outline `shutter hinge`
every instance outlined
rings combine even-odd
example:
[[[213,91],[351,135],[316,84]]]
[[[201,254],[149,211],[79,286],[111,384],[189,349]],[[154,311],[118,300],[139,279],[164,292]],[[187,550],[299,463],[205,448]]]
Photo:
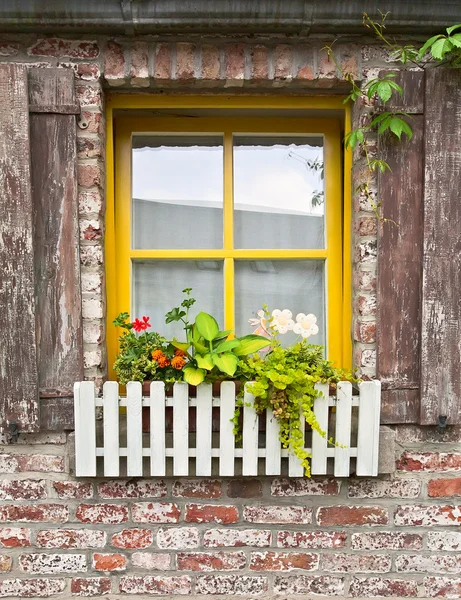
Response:
[[[80,129],[84,130],[88,128],[88,123],[87,119],[83,116],[83,113],[81,107],[80,108],[80,113],[76,115],[77,119],[77,125]]]
[[[15,443],[18,441],[19,433],[19,427],[17,422],[15,421],[10,421],[8,422],[9,430],[9,443]]]
[[[445,415],[439,415],[438,421],[438,425],[437,425],[439,429],[446,429],[448,417]]]

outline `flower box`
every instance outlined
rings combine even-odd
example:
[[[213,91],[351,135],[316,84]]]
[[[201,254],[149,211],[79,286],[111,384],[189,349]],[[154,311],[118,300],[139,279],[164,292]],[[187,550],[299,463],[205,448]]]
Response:
[[[236,403],[235,382],[223,381],[217,396],[210,385],[202,384],[197,387],[196,397],[190,397],[188,383],[175,383],[172,397],[166,396],[163,382],[152,382],[149,395],[143,395],[141,382],[128,382],[126,397],[119,397],[119,385],[115,382],[105,382],[102,398],[97,397],[94,382],[78,382],[74,386],[76,476],[136,477],[173,475],[182,476],[287,475],[293,477],[303,477],[304,470],[298,458],[283,448],[279,440],[279,424],[269,410],[258,416],[253,406],[254,397],[245,390],[241,443],[236,443],[232,420]],[[380,397],[380,382],[375,381],[358,384],[359,395],[353,395],[351,382],[339,382],[336,396],[330,396],[327,384],[317,384],[317,388],[322,394],[314,400],[314,413],[323,431],[334,438],[336,446],[329,446],[326,437],[305,427],[304,447],[311,455],[311,471],[313,475],[323,475],[331,472],[338,477],[347,477],[352,472],[360,476],[376,476],[378,472]],[[150,408],[150,433],[142,435],[142,410],[145,406]],[[219,433],[213,433],[213,413],[219,412]],[[195,411],[196,434],[190,431],[189,424]],[[172,412],[171,434],[167,422],[167,410]],[[119,406],[126,406],[126,414],[120,414]],[[265,431],[260,431],[260,421],[265,422]],[[353,422],[357,422],[357,432],[353,431]]]

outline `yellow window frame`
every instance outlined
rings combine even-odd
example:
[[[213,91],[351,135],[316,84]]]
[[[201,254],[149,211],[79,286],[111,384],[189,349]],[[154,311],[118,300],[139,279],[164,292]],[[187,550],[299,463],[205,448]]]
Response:
[[[164,116],[154,117],[137,116],[128,111],[113,117],[116,109],[177,108],[218,108],[222,109],[247,108],[317,109],[334,108],[346,111],[346,133],[350,116],[339,98],[323,98],[189,97],[139,96],[112,94],[107,98],[106,197],[106,234],[105,238],[107,317],[107,343],[110,368],[118,350],[117,333],[111,322],[119,312],[131,311],[131,265],[133,259],[220,259],[224,261],[224,328],[234,329],[234,259],[322,259],[326,261],[327,335],[328,355],[338,366],[351,367],[351,328],[350,205],[350,152],[345,152],[344,168],[342,162],[339,120],[320,118],[282,118],[226,116],[191,119]],[[222,249],[194,250],[136,250],[131,248],[131,141],[134,133],[195,133],[224,135],[224,236]],[[326,249],[260,249],[235,249],[233,243],[233,135],[238,134],[268,134],[321,135],[324,139],[326,218]],[[342,201],[343,182],[346,202]],[[114,377],[111,367],[109,376]]]

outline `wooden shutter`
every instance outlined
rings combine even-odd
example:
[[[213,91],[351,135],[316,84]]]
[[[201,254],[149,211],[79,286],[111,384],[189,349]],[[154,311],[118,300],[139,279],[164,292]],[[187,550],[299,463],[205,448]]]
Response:
[[[38,366],[40,397],[72,397],[73,382],[83,380],[83,357],[78,217],[76,133],[76,115],[80,111],[75,95],[73,72],[68,69],[31,69],[29,73],[29,94],[32,194],[34,210]]]
[[[404,90],[403,98],[396,100],[393,108],[410,113],[413,138],[400,144],[390,136],[381,136],[379,143],[379,153],[390,165],[392,172],[378,175],[379,196],[383,204],[385,217],[394,221],[379,226],[378,254],[378,323],[377,332],[378,354],[377,373],[383,384],[382,423],[407,423],[438,424],[440,415],[448,417],[447,423],[461,423],[461,303],[461,232],[461,203],[459,199],[461,179],[461,73],[457,70],[437,68],[421,72],[402,71],[397,79]]]
[[[8,422],[17,422],[23,431],[35,431],[38,427],[38,384],[35,328],[33,212],[32,205],[29,152],[30,146],[26,67],[14,64],[0,64],[0,277],[0,429],[8,429]]]

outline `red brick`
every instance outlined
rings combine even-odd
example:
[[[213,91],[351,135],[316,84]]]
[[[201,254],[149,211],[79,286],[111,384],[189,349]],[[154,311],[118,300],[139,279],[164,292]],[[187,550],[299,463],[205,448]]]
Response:
[[[451,579],[443,577],[427,577],[423,579],[424,587],[424,596],[432,598],[438,597],[454,599],[461,598],[461,579]]]
[[[361,316],[375,316],[377,307],[376,300],[376,295],[359,295],[355,300],[355,306],[357,313]]]
[[[370,217],[363,217],[357,218],[354,222],[354,230],[357,235],[362,236],[377,236],[377,219],[374,217]]]
[[[44,455],[12,455],[4,454],[0,456],[0,471],[8,473],[19,472],[27,472],[31,471],[42,472],[64,472],[64,460],[62,456]]]
[[[102,499],[135,498],[157,498],[166,496],[167,490],[165,482],[161,480],[157,481],[146,481],[141,480],[132,482],[122,481],[109,481],[98,484],[98,494]]]
[[[200,523],[215,522],[219,524],[229,524],[238,522],[239,516],[237,507],[226,505],[210,505],[186,504],[185,522],[191,522]]]
[[[114,554],[101,554],[97,553],[93,555],[92,564],[94,569],[98,571],[110,572],[111,571],[121,571],[126,569],[127,560],[125,556],[116,553]]]
[[[428,493],[429,497],[448,497],[461,496],[461,478],[456,478],[454,479],[434,479],[429,482],[428,487]]]
[[[250,569],[256,571],[289,571],[298,569],[311,571],[318,569],[319,562],[319,558],[318,554],[314,554],[294,552],[271,552],[252,552],[250,559]]]
[[[416,581],[397,579],[386,579],[378,577],[371,577],[366,579],[356,578],[352,578],[349,595],[353,597],[364,597],[368,598],[375,597],[417,597],[418,593],[418,584]]]
[[[251,76],[252,80],[269,80],[269,51],[267,47],[262,45],[259,45],[252,47],[251,52]]]
[[[0,554],[0,573],[2,573],[10,571],[12,567],[12,559],[9,555]]]
[[[220,69],[221,65],[220,58],[220,50],[218,47],[211,45],[203,45],[201,49],[201,80],[208,80],[212,81],[220,79]]]
[[[80,220],[80,239],[90,241],[98,241],[102,239],[103,233],[103,226],[100,221],[92,220]]]
[[[291,79],[292,75],[292,64],[293,60],[292,53],[292,47],[288,45],[277,45],[275,48],[274,60],[275,64],[275,79],[283,79],[281,80]]]
[[[405,452],[397,462],[396,469],[403,471],[423,471],[430,472],[453,471],[457,471],[461,470],[461,453],[446,453],[442,452],[438,453],[427,452],[423,453],[413,452]]]
[[[380,525],[387,524],[389,520],[387,509],[375,506],[332,506],[319,508],[317,512],[317,521],[319,525],[326,526],[330,526],[337,525],[341,526],[348,525]]]
[[[100,69],[98,64],[94,63],[83,63],[59,62],[57,67],[64,68],[69,68],[73,70],[75,74],[76,79],[80,79],[86,81],[98,81],[100,77]]]
[[[333,553],[323,555],[321,569],[329,573],[367,573],[365,572],[383,573],[390,572],[392,560],[390,556],[381,554],[374,555],[370,554],[345,554]]]
[[[103,153],[101,142],[98,138],[90,138],[79,136],[77,138],[77,153],[78,157],[83,159],[88,158],[98,158],[102,157]],[[84,240],[85,239],[92,239],[85,236]]]
[[[32,500],[43,499],[47,497],[46,488],[46,482],[43,480],[0,480],[0,500]]]
[[[315,77],[315,69],[314,54],[311,46],[304,45],[302,46],[297,45],[298,59],[298,67],[296,77],[298,80],[307,81],[312,81]]]
[[[120,589],[121,593],[134,594],[176,595],[174,594],[182,595],[191,593],[191,578],[187,576],[181,576],[169,577],[162,575],[160,576],[147,576],[143,577],[137,576],[123,576],[120,580]]]
[[[316,548],[323,549],[338,548],[346,546],[347,537],[347,533],[343,532],[334,532],[312,531],[307,532],[301,531],[294,532],[286,531],[280,531],[277,535],[277,546],[285,548],[307,548],[312,549]]]
[[[365,533],[353,533],[351,541],[351,546],[353,550],[378,550],[385,549],[396,550],[407,549],[418,550],[422,549],[422,537],[420,534],[397,532],[369,532]]]
[[[20,570],[27,573],[38,574],[51,574],[60,573],[83,572],[87,570],[86,558],[84,554],[47,554],[42,553],[38,554],[24,554],[20,555],[18,561]]]
[[[102,108],[102,91],[100,85],[95,86],[90,84],[77,84],[75,87],[76,91],[76,95],[81,107],[94,106],[98,108]]]
[[[19,44],[11,42],[0,42],[0,56],[13,56],[18,54],[19,50]]]
[[[424,506],[420,505],[404,505],[397,508],[394,517],[394,521],[395,525],[410,526],[453,526],[461,523],[461,506],[447,505]]]
[[[162,549],[184,549],[197,548],[199,544],[199,533],[198,529],[191,527],[175,527],[177,528],[160,529],[157,534],[157,546]]]
[[[225,46],[225,79],[231,82],[243,84],[245,68],[245,47],[241,44],[231,44]]]
[[[5,548],[26,547],[31,545],[31,530],[22,528],[0,528],[0,546]]]
[[[433,554],[429,555],[411,554],[399,554],[395,559],[395,569],[397,572],[412,573],[450,573],[457,574],[461,573],[461,556],[457,555],[451,555]]]
[[[177,504],[161,502],[152,503],[146,502],[141,502],[132,504],[132,519],[134,522],[145,523],[178,523],[180,515],[180,510]]]
[[[354,286],[358,291],[365,292],[372,292],[376,291],[376,274],[374,270],[361,270],[355,269],[353,275],[353,280]]]
[[[193,498],[206,499],[214,499],[221,498],[222,494],[221,482],[214,480],[180,480],[173,482],[172,491],[172,495],[175,497]]]
[[[79,205],[79,212],[82,214],[101,214],[103,209],[103,199],[100,190],[93,191],[81,190],[78,195]]]
[[[33,506],[25,505],[0,505],[0,522],[14,521],[27,522],[43,522],[62,523],[68,521],[69,511],[67,506],[56,504],[41,504]]]
[[[87,111],[83,111],[82,115],[87,121],[88,125],[85,131],[89,133],[94,133],[103,134],[103,123],[102,114],[99,112]]]
[[[156,80],[167,81],[171,80],[171,49],[169,44],[163,43],[158,43],[155,48],[154,69],[154,76]]]
[[[196,46],[193,44],[185,42],[178,42],[176,46],[176,76],[178,80],[184,80],[189,81],[194,79],[195,69],[195,54]]]
[[[266,547],[270,546],[271,538],[271,532],[268,530],[246,529],[239,530],[227,528],[225,529],[212,529],[205,531],[203,541],[204,547],[241,547],[245,546],[260,547]]]
[[[115,84],[123,83],[125,76],[125,60],[123,47],[119,44],[113,41],[108,41],[105,48],[104,59],[104,76],[106,80]]]
[[[88,267],[92,267],[99,266],[103,264],[103,253],[101,245],[94,245],[90,246],[80,246],[80,261],[82,266]]]
[[[327,496],[339,494],[341,483],[335,479],[304,479],[284,478],[282,479],[274,479],[271,486],[271,495],[279,497],[302,496]]]
[[[86,164],[78,164],[78,185],[85,188],[97,187],[101,187],[102,183],[102,174],[101,169],[98,165]]]
[[[55,38],[48,38],[46,39],[40,39],[32,46],[28,50],[28,55],[41,56],[48,56],[60,58],[63,57],[83,59],[92,59],[98,57],[99,53],[99,47],[96,41],[78,41]]]
[[[89,499],[93,497],[93,487],[92,483],[71,481],[57,481],[53,482],[53,486],[56,491],[59,498],[64,499]]]
[[[324,52],[319,53],[319,73],[321,79],[336,79],[336,67],[332,59],[328,55],[326,51],[322,51]]]
[[[116,547],[127,549],[141,549],[146,548],[153,543],[153,531],[146,529],[126,529],[118,533],[117,533],[112,536],[111,544]]]
[[[461,532],[443,531],[436,531],[434,532],[428,532],[427,537],[427,546],[429,550],[461,551]]]
[[[283,524],[288,523],[301,524],[310,524],[312,521],[312,508],[297,506],[244,506],[243,519],[248,522],[257,523],[262,523]]]
[[[131,565],[136,568],[152,570],[169,570],[171,567],[171,558],[170,554],[160,553],[140,552],[136,552],[131,555]]]
[[[260,595],[267,590],[267,581],[266,577],[242,575],[203,575],[196,578],[196,593],[200,594],[233,595],[249,595],[250,597],[254,595]]]
[[[343,578],[326,576],[312,576],[300,575],[298,576],[277,576],[274,580],[274,590],[275,594],[284,596],[301,594],[302,595],[311,594],[325,596],[344,596],[344,582]]]
[[[245,478],[243,479],[239,479],[231,480],[228,484],[227,491],[227,495],[231,498],[257,498],[262,497],[262,485],[261,481],[256,479]]]
[[[372,480],[360,479],[362,480],[350,481],[348,488],[348,496],[351,498],[416,498],[420,495],[421,489],[421,482],[417,480],[405,479],[383,480]]]
[[[246,565],[246,555],[242,552],[217,552],[211,553],[196,552],[192,553],[177,553],[177,566],[178,570],[202,571],[219,571],[244,569]]]
[[[0,582],[0,597],[18,597],[22,598],[43,597],[51,597],[64,591],[66,584],[66,579],[34,578],[28,579],[5,579]]]
[[[111,591],[111,579],[104,577],[92,577],[90,578],[73,578],[71,582],[71,594],[78,596],[83,596],[87,597],[92,596],[99,596],[109,594]]]
[[[103,548],[106,543],[106,532],[90,529],[83,530],[69,529],[51,529],[49,530],[42,530],[37,532],[36,543],[37,547],[47,548],[76,549]]]
[[[94,523],[116,524],[128,521],[128,509],[126,505],[98,504],[81,504],[77,507],[76,514],[76,518],[83,523]]]
[[[368,344],[376,342],[376,323],[373,321],[364,321],[356,320],[354,324],[354,340],[364,343]]]
[[[138,85],[147,86],[149,85],[148,62],[148,44],[144,42],[133,42],[131,50],[131,61],[130,76],[132,85]]]

